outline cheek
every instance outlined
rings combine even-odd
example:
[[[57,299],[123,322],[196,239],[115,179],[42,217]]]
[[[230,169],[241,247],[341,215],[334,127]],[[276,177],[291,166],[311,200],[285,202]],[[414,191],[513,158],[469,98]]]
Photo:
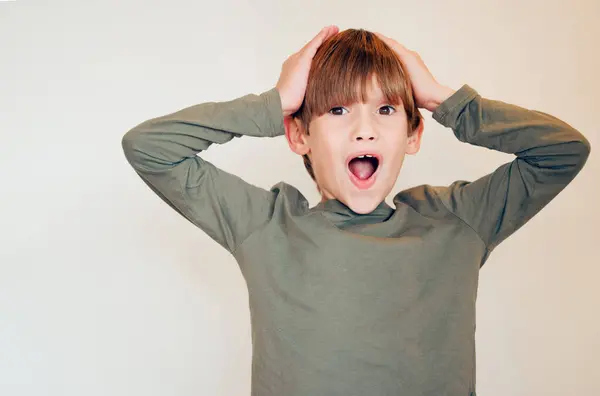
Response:
[[[343,160],[344,156],[340,149],[340,144],[333,144],[329,141],[321,141],[313,146],[312,150],[313,152],[313,156],[319,159],[312,164],[316,172],[321,176],[321,180],[328,180],[336,176],[344,166]]]
[[[393,167],[395,167],[402,163],[403,157],[405,156],[405,152],[407,147],[407,141],[406,137],[396,137],[396,138],[386,142],[386,147],[388,147],[387,155],[389,159],[388,163]]]

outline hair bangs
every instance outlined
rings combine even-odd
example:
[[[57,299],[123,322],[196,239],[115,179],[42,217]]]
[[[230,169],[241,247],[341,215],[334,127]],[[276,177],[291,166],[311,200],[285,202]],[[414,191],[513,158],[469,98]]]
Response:
[[[323,44],[323,51],[314,57],[306,90],[302,111],[308,122],[314,117],[318,117],[327,112],[335,106],[347,106],[358,102],[367,103],[368,88],[373,78],[375,78],[387,103],[391,105],[397,105],[404,104],[407,111],[415,104],[411,103],[412,93],[401,63],[396,54],[382,41],[373,34],[362,30],[352,30],[340,35],[332,37],[329,41]]]

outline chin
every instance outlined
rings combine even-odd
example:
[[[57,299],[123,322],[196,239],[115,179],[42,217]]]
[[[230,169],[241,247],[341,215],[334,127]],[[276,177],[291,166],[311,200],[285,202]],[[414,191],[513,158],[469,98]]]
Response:
[[[350,190],[345,191],[344,197],[346,206],[356,213],[361,214],[368,214],[375,210],[385,199],[394,185],[389,185],[383,184],[377,184],[366,190],[357,190],[353,184],[350,184]],[[379,183],[384,182],[383,178],[379,181]]]
[[[369,198],[366,197],[362,198],[358,198],[352,199],[348,202],[347,206],[353,211],[359,214],[366,214],[370,213],[377,208],[377,207],[383,200],[383,198],[380,199],[371,197]]]

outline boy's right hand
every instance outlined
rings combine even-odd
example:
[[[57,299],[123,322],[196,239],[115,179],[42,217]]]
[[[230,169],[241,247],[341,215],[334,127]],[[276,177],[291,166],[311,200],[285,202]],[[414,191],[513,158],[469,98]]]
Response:
[[[320,46],[326,39],[338,33],[339,29],[336,25],[330,25],[322,29],[316,36],[297,52],[288,57],[282,66],[282,70],[278,81],[276,87],[281,97],[283,116],[287,117],[295,112],[299,109],[303,102],[313,57]]]

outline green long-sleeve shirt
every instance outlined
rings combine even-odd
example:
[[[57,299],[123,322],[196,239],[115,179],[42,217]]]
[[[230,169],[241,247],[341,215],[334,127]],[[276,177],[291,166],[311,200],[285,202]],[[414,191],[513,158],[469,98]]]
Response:
[[[281,182],[267,190],[244,181],[196,155],[214,143],[225,143],[239,136],[273,137],[285,135],[281,99],[275,87],[258,95],[250,94],[230,101],[201,103],[139,124],[124,134],[122,145],[128,162],[158,196],[231,253],[239,265],[248,288],[253,345],[251,395],[256,396],[393,396],[401,395],[464,396],[476,394],[475,313],[479,270],[493,249],[535,215],[577,175],[589,156],[590,144],[582,134],[564,122],[548,114],[482,97],[466,83],[431,114],[434,120],[451,129],[460,141],[512,154],[516,158],[473,182],[457,181],[447,186],[420,185],[397,193],[393,198],[394,208],[383,202],[370,214],[357,214],[336,198],[310,207],[304,196],[292,185]]]

